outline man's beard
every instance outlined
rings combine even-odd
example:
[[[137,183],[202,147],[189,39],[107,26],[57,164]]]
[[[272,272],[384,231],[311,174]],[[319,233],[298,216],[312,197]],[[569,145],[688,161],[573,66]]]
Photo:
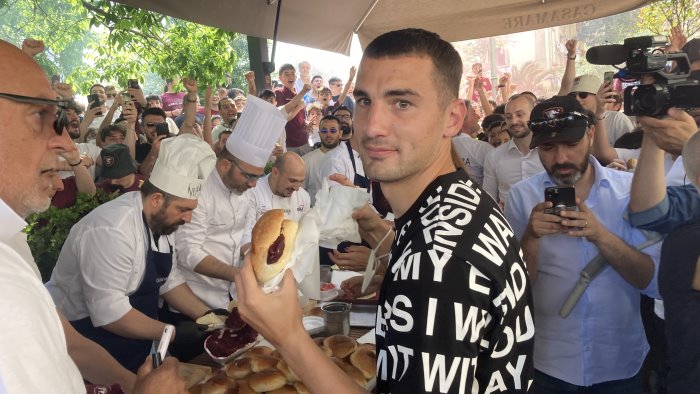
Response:
[[[340,139],[336,139],[332,144],[329,144],[324,141],[326,140],[322,140],[321,142],[323,147],[329,149],[333,149],[339,145],[340,141]]]
[[[80,129],[78,128],[69,127],[68,130],[67,128],[70,138],[74,140],[80,138]]]
[[[552,165],[551,169],[546,169],[551,178],[556,182],[558,186],[573,186],[581,179],[583,175],[587,170],[589,165],[588,158],[589,155],[586,155],[581,163],[577,167],[575,164],[571,163],[556,164]],[[560,169],[571,169],[576,170],[569,175],[563,176],[557,176],[556,171]]]
[[[167,202],[157,211],[154,214],[150,219],[150,227],[154,234],[159,235],[168,235],[173,233],[177,228],[186,222],[182,220],[177,221],[174,223],[167,223],[167,216],[166,212],[167,208]]]

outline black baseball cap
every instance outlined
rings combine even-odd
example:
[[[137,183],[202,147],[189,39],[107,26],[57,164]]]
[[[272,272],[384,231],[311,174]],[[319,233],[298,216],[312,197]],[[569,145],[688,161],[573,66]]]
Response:
[[[582,106],[574,97],[568,96],[555,96],[538,104],[533,108],[528,125],[533,134],[530,146],[530,150],[545,143],[558,142],[575,142],[582,139],[590,124],[590,120]]]
[[[136,172],[136,169],[131,158],[127,145],[123,144],[111,144],[104,147],[101,152],[102,164],[102,168],[101,177],[109,179],[118,179]]]

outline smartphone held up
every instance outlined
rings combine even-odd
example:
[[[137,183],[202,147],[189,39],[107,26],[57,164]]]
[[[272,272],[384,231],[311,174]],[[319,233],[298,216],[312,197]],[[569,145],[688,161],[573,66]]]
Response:
[[[563,211],[577,211],[578,209],[576,202],[575,188],[572,186],[553,186],[545,188],[545,201],[550,201],[554,205],[550,208],[546,208],[544,212],[550,214],[559,215]]]

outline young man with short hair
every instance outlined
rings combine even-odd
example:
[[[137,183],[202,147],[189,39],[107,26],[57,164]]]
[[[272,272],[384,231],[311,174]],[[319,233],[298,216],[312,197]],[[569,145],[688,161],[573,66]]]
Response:
[[[396,237],[391,248],[391,259],[380,291],[376,327],[378,392],[410,393],[421,392],[526,392],[531,384],[533,336],[532,301],[525,267],[517,240],[495,203],[452,162],[451,139],[460,129],[466,109],[458,94],[463,64],[452,45],[432,33],[417,28],[385,33],[370,43],[363,54],[355,92],[357,104],[354,120],[358,149],[368,175],[378,181],[396,216]],[[288,271],[278,292],[266,295],[259,289],[248,255],[236,280],[240,314],[273,344],[311,392],[364,392],[328,358],[303,330],[293,277]],[[386,235],[394,232],[366,206],[355,213],[363,238],[376,248],[378,256],[389,251],[389,242],[379,242]]]

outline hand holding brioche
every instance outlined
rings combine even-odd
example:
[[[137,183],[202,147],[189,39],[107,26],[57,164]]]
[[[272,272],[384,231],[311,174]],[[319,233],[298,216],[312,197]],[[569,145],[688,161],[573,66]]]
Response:
[[[251,258],[256,278],[261,284],[269,281],[283,270],[292,255],[298,227],[298,223],[294,221],[284,219],[284,211],[281,209],[273,209],[263,214],[257,222],[252,231],[251,248]]]

